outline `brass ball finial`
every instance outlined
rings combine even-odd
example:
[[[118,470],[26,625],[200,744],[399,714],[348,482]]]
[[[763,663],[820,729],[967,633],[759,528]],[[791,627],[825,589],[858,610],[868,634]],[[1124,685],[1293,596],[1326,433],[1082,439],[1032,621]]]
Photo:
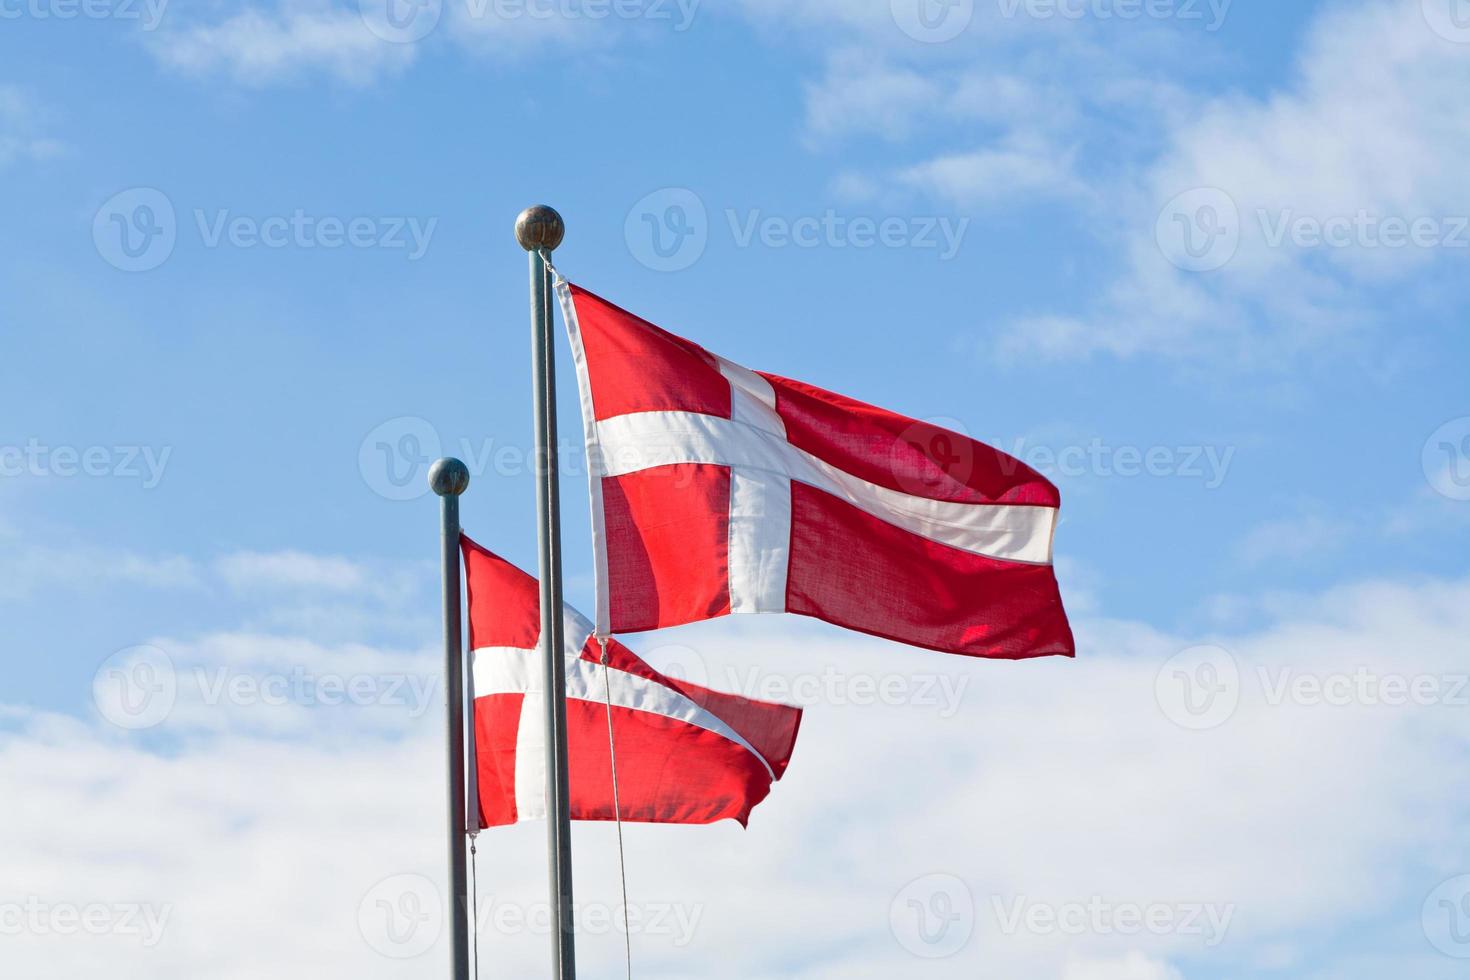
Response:
[[[554,251],[563,240],[565,229],[564,221],[557,211],[547,205],[536,205],[523,210],[516,220],[515,231],[517,241],[527,252],[542,248],[548,251]]]

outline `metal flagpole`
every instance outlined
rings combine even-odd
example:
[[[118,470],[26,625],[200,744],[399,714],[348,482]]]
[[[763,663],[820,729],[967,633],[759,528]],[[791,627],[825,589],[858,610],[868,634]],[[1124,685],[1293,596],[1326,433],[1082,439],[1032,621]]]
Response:
[[[429,485],[441,499],[441,544],[445,656],[446,726],[448,753],[448,809],[452,980],[470,980],[468,885],[466,849],[465,728],[462,629],[459,498],[469,484],[469,472],[464,463],[455,458],[441,458],[429,470]]]
[[[545,258],[562,242],[565,227],[561,216],[550,207],[539,205],[525,209],[515,221],[516,238],[529,256],[534,398],[541,628],[540,649],[546,693],[547,795],[549,868],[553,916],[553,974],[556,980],[575,980],[575,964],[569,794],[568,786],[560,519],[558,480],[555,374],[550,271]]]

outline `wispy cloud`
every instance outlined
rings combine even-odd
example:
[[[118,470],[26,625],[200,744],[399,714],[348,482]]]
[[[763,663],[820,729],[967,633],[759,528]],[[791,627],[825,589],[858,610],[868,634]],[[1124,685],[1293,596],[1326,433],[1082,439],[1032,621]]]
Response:
[[[735,827],[626,829],[638,900],[700,909],[697,928],[684,946],[659,933],[636,937],[648,971],[684,975],[693,961],[712,979],[774,975],[872,980],[915,973],[920,963],[892,930],[915,910],[901,898],[919,877],[939,873],[959,882],[970,904],[954,907],[966,940],[945,966],[961,972],[1074,980],[1179,980],[1197,964],[1242,976],[1267,959],[1290,966],[1304,954],[1281,937],[1350,928],[1365,943],[1378,910],[1405,902],[1415,908],[1441,880],[1463,871],[1464,852],[1445,846],[1444,831],[1467,816],[1461,781],[1445,778],[1470,730],[1452,687],[1434,686],[1444,702],[1374,700],[1389,687],[1365,687],[1344,703],[1311,695],[1358,676],[1442,681],[1463,673],[1462,640],[1470,629],[1470,581],[1367,583],[1300,598],[1265,628],[1212,635],[1231,670],[1199,677],[1235,706],[1204,730],[1178,728],[1167,693],[1193,673],[1170,658],[1201,638],[1172,636],[1139,622],[1079,621],[1085,659],[1013,666],[963,662],[783,619],[682,634],[678,649],[639,644],[651,661],[680,656],[717,687],[748,682],[756,695],[800,677],[817,678],[792,770],[745,832]],[[341,708],[302,696],[279,710],[261,708],[256,687],[231,696],[220,681],[305,663],[315,675],[432,669],[432,657],[226,633],[173,646],[177,665],[207,666],[205,690],[227,691],[226,706],[190,699],[148,736],[168,744],[159,751],[103,726],[12,708],[0,730],[0,794],[27,799],[27,806],[0,808],[0,831],[20,859],[8,869],[12,894],[91,899],[121,888],[129,900],[174,905],[176,930],[152,950],[115,934],[80,943],[29,933],[9,943],[8,964],[21,973],[79,975],[101,957],[115,976],[211,980],[247,970],[292,980],[350,967],[355,977],[397,977],[401,964],[373,953],[360,931],[359,909],[382,878],[408,871],[439,881],[440,717],[383,702],[344,727]],[[533,824],[481,836],[482,859],[494,867],[493,906],[522,910],[544,900],[543,829]],[[1199,932],[1116,929],[1084,916],[1080,935],[1048,927],[1048,916],[1087,906],[1097,898],[1168,912],[1177,903],[1209,903],[1228,925],[1211,948]],[[578,826],[579,899],[613,906],[619,892],[608,827]],[[490,914],[483,935],[505,973],[532,976],[544,966],[545,934]],[[922,692],[917,677],[972,678],[947,718],[920,702],[885,703],[883,689]],[[588,962],[616,960],[620,936],[612,932],[581,937]],[[1308,951],[1324,975],[1349,976],[1356,943],[1339,954]],[[831,947],[817,971],[802,972],[815,933]],[[1387,957],[1407,975],[1423,941]],[[109,859],[100,863],[73,860],[78,839]]]
[[[0,169],[20,161],[40,161],[56,156],[64,150],[63,144],[43,132],[43,112],[38,101],[25,88],[10,84],[0,84]]]
[[[415,60],[419,48],[413,43],[396,43],[374,34],[357,3],[341,6],[322,0],[285,0],[275,9],[250,7],[216,23],[165,27],[147,38],[150,51],[165,66],[192,75],[223,75],[246,86],[260,86],[321,74],[351,86],[366,85],[403,70]]]
[[[1460,265],[1470,252],[1470,186],[1457,177],[1470,148],[1470,122],[1455,95],[1470,88],[1470,45],[1453,43],[1432,30],[1417,2],[1375,0],[1326,9],[1314,25],[1291,82],[1262,99],[1237,96],[1207,99],[1169,129],[1166,144],[1137,185],[1116,194],[1118,212],[1097,227],[1124,229],[1114,244],[1123,257],[1123,273],[1096,305],[1080,314],[1048,314],[1018,323],[1004,342],[1010,351],[1080,358],[1096,353],[1230,356],[1260,364],[1279,363],[1296,352],[1368,338],[1397,298],[1385,287]]]

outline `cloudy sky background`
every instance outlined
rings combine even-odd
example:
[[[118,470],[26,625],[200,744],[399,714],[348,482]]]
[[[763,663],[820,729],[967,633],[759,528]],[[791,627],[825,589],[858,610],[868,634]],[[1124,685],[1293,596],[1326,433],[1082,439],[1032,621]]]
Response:
[[[70,978],[422,977],[443,970],[441,710],[437,663],[436,505],[422,483],[428,458],[452,452],[472,466],[464,523],[479,540],[529,568],[534,560],[525,267],[510,224],[527,203],[551,202],[569,221],[557,264],[570,278],[729,357],[965,430],[1048,471],[1065,495],[1057,566],[1080,641],[1076,662],[977,663],[899,647],[793,618],[715,622],[632,639],[647,659],[713,685],[808,706],[792,768],[749,827],[627,828],[635,969],[643,977],[1122,979],[1460,977],[1470,956],[1470,664],[1470,399],[1465,386],[1470,238],[1470,8],[1456,0],[1296,3],[1088,0],[520,3],[509,0],[210,3],[0,1],[0,611],[9,681],[0,693],[0,959],[16,976]],[[542,976],[547,958],[542,824],[488,832],[479,842],[482,977]],[[575,828],[582,976],[622,976],[615,840],[609,827]],[[569,598],[591,605],[585,486],[569,370],[562,373]],[[139,705],[129,684],[153,678],[169,696]]]

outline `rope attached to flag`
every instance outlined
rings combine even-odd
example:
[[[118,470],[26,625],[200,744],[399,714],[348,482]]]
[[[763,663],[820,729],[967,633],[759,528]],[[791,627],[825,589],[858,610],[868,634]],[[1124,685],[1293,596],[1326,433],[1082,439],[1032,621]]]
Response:
[[[632,980],[631,959],[631,938],[628,923],[628,904],[625,854],[619,794],[615,744],[612,714],[607,637],[597,636],[601,651],[600,662],[603,669],[604,687],[608,728],[613,804],[617,836],[624,934],[627,980]]]
[[[479,942],[478,893],[477,842],[478,831],[469,835],[470,845],[471,894],[469,914],[470,918],[470,937],[472,953],[472,976],[478,980],[480,975],[478,954]]]

